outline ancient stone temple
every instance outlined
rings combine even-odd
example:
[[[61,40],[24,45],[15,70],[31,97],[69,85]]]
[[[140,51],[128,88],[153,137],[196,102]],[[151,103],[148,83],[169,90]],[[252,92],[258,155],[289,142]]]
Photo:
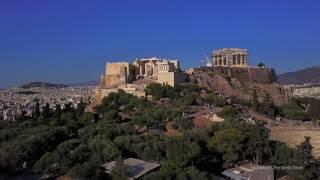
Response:
[[[178,60],[162,59],[154,57],[153,58],[149,58],[137,59],[133,62],[133,66],[135,67],[135,71],[136,79],[152,79],[156,80],[160,83],[163,84],[167,84],[173,86],[176,84],[174,77],[175,72],[180,72],[180,65]]]
[[[101,75],[100,85],[96,90],[96,104],[100,104],[103,98],[112,92],[116,92],[121,89],[128,93],[138,96],[145,96],[144,90],[146,85],[153,82],[159,83],[165,85],[174,86],[185,81],[187,76],[180,69],[180,64],[178,60],[164,59],[154,57],[150,58],[136,59],[133,63],[125,62],[115,62],[106,64],[106,70],[105,74]]]
[[[226,48],[222,49],[214,50],[212,53],[212,58],[213,66],[218,67],[247,67],[249,66],[248,59],[248,53],[247,49],[233,48]]]

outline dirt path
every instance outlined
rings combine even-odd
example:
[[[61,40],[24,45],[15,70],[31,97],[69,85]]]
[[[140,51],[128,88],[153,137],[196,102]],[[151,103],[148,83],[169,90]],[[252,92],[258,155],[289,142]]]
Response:
[[[280,141],[285,143],[290,147],[294,148],[299,144],[305,140],[304,136],[308,136],[311,137],[311,143],[314,148],[313,150],[313,154],[316,158],[320,158],[320,128],[311,128],[307,126],[302,126],[298,128],[292,127],[291,123],[292,121],[293,120],[286,119],[282,119],[282,123],[276,121],[277,125],[276,127],[272,127],[268,126],[269,127],[271,131],[270,135],[270,139]],[[271,119],[265,116],[255,112],[251,111],[250,110],[250,114],[254,116],[256,120],[263,121],[269,123],[269,124],[274,122],[276,122]]]

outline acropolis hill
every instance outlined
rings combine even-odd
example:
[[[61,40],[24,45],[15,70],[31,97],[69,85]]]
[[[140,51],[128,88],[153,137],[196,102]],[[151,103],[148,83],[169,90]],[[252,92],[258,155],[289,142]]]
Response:
[[[112,92],[116,92],[120,89],[136,96],[146,96],[145,87],[151,83],[158,83],[175,87],[178,84],[187,82],[194,83],[203,88],[214,90],[222,92],[226,96],[236,96],[250,101],[252,91],[256,91],[261,98],[268,93],[276,104],[285,104],[292,95],[289,90],[276,83],[276,76],[273,69],[265,67],[254,67],[249,65],[249,54],[247,49],[233,48],[225,48],[212,51],[211,67],[191,68],[183,72],[181,69],[179,60],[163,59],[157,57],[137,59],[132,63],[125,61],[115,62],[106,64],[106,72],[101,77],[100,84],[96,91],[96,105],[101,104],[103,98]]]

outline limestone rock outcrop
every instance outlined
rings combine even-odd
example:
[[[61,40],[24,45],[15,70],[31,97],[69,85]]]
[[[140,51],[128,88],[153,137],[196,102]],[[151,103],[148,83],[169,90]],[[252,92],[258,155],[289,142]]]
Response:
[[[213,67],[204,67],[202,68],[196,68],[188,71],[189,78],[191,82],[199,85],[200,87],[212,90],[221,92],[228,97],[235,96],[241,99],[250,101],[252,98],[252,94],[254,90],[261,99],[268,94],[276,105],[281,105],[287,103],[292,95],[291,90],[283,88],[280,84],[276,83],[276,77],[274,71],[270,69],[264,68],[235,68]]]

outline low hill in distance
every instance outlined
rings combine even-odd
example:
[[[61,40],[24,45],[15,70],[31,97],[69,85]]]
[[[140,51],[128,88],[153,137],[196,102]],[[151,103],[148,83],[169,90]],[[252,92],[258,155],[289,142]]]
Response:
[[[30,88],[39,87],[54,88],[63,88],[68,87],[68,85],[62,84],[56,84],[45,82],[32,82],[21,86],[21,88],[27,89]]]
[[[278,82],[282,84],[299,84],[316,83],[320,83],[320,66],[314,66],[316,67],[311,67],[293,72],[289,72],[278,75]]]

